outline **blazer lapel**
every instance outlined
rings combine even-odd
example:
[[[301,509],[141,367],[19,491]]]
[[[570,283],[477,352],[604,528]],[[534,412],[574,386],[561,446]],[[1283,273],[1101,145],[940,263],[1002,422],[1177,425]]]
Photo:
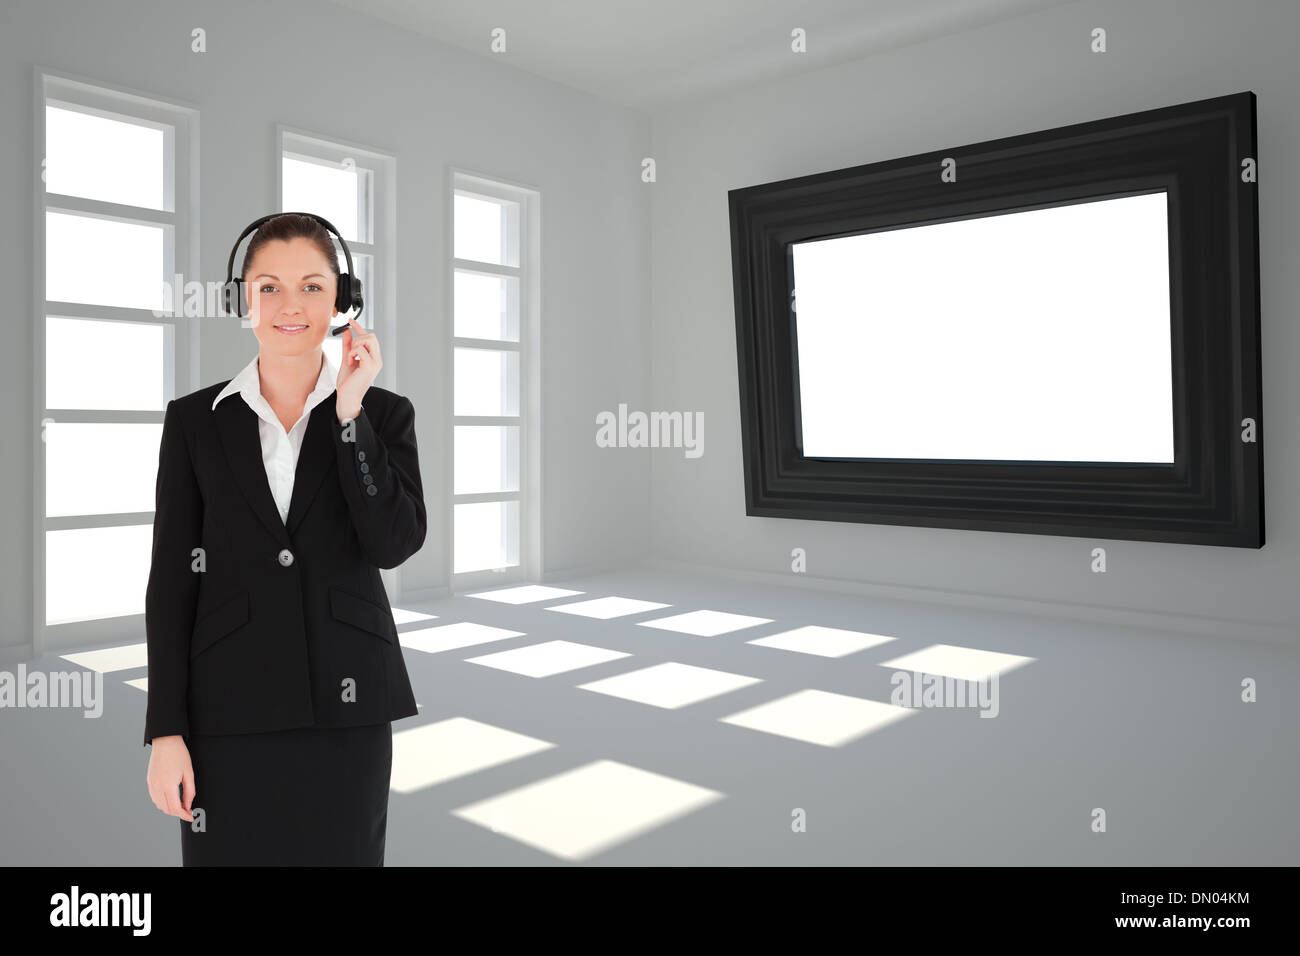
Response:
[[[255,514],[277,539],[286,545],[290,544],[290,535],[301,521],[326,475],[336,464],[336,452],[331,424],[336,422],[336,390],[317,405],[310,414],[297,462],[287,521],[282,521],[266,475],[262,454],[257,415],[239,395],[231,395],[218,404],[214,412],[222,445],[237,485]]]
[[[234,394],[222,400],[213,411],[224,452],[236,483],[252,510],[274,536],[285,545],[291,543],[285,526],[282,521],[267,479],[262,453],[257,416],[240,395]]]
[[[325,475],[337,467],[337,453],[334,442],[333,427],[337,427],[336,402],[337,394],[336,390],[314,407],[309,417],[295,472],[295,476],[286,525],[288,532],[293,534],[319,489]]]

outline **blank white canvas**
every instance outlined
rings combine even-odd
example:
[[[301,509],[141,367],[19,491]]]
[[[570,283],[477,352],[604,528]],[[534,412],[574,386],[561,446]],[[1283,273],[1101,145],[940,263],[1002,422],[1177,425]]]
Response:
[[[1172,381],[1166,193],[1161,192],[801,243],[792,246],[803,450],[805,457],[838,457],[1173,463]]]

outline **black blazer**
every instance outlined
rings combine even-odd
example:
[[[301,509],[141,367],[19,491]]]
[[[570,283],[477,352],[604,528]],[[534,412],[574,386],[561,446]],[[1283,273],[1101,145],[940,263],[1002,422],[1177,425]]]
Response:
[[[379,568],[394,568],[420,549],[427,532],[411,400],[371,385],[358,418],[345,427],[336,420],[336,391],[312,410],[302,442],[287,521],[282,521],[264,471],[257,416],[237,393],[210,407],[228,380],[170,401],[166,408],[158,464],[152,555],[146,598],[148,681],[144,742],[167,735],[252,733],[310,726],[343,727],[386,722],[418,713]]]

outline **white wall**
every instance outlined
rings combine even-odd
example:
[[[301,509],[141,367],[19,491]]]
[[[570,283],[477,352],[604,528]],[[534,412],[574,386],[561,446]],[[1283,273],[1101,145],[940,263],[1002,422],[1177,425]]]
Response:
[[[603,454],[593,441],[597,411],[648,403],[649,195],[638,174],[649,143],[649,117],[488,59],[429,40],[336,5],[298,0],[213,2],[6,0],[0,8],[0,184],[0,219],[5,253],[0,258],[0,282],[9,290],[0,367],[4,382],[0,424],[14,453],[0,456],[0,600],[7,620],[0,647],[29,645],[32,615],[31,518],[33,470],[28,453],[39,412],[33,406],[33,337],[39,327],[33,276],[33,192],[40,171],[33,168],[33,63],[193,104],[201,110],[201,279],[223,279],[229,248],[246,223],[275,208],[276,122],[394,153],[397,157],[399,374],[386,386],[409,396],[415,404],[429,526],[425,548],[403,566],[403,589],[438,589],[448,584],[450,457],[449,320],[441,305],[448,272],[448,164],[540,188],[542,212],[542,462],[544,562],[549,570],[608,565],[646,551],[649,469],[637,456]],[[201,385],[228,379],[257,351],[253,332],[234,321],[202,320]],[[207,53],[190,52],[192,28],[207,30]]]
[[[659,113],[651,118],[338,7],[304,0],[209,2],[10,0],[0,7],[0,115],[10,133],[0,143],[0,215],[7,237],[0,278],[11,291],[0,370],[5,382],[0,424],[19,453],[0,456],[0,601],[10,622],[32,618],[30,435],[36,424],[30,363],[36,315],[33,275],[32,63],[192,102],[201,109],[201,259],[206,277],[222,277],[230,244],[242,225],[273,206],[275,122],[392,151],[398,158],[398,290],[401,350],[395,387],[416,404],[430,525],[428,544],[403,567],[403,586],[419,591],[448,583],[449,393],[443,380],[449,330],[436,284],[447,258],[446,167],[450,164],[536,185],[543,195],[543,534],[547,569],[600,568],[643,554],[798,583],[789,570],[791,548],[809,551],[808,583],[960,602],[1052,602],[1051,611],[1085,616],[1115,609],[1176,616],[1210,634],[1300,642],[1295,493],[1297,443],[1285,423],[1297,397],[1286,363],[1295,350],[1297,192],[1283,172],[1300,148],[1300,62],[1289,45],[1300,32],[1300,5],[1286,0],[1088,0]],[[751,518],[744,511],[726,191],[731,188],[1246,90],[1259,96],[1265,467],[1269,543],[1263,551],[911,527]],[[593,441],[595,415],[624,401],[633,410],[703,411],[705,456],[688,459],[680,449],[600,449]],[[203,331],[202,382],[226,379],[253,353],[252,331],[234,326]],[[1097,543],[1108,547],[1109,572],[1091,574],[1088,553]],[[1088,34],[1097,25],[1109,30],[1109,53],[1089,53]],[[28,643],[27,627],[10,624],[0,634],[0,647]],[[207,29],[209,53],[191,54],[188,34],[195,25]],[[656,157],[658,182],[641,184],[639,162]]]
[[[790,568],[792,548],[808,550],[807,583],[894,595],[1182,627],[1219,636],[1300,643],[1300,543],[1296,534],[1300,444],[1289,422],[1300,398],[1300,381],[1289,368],[1300,349],[1298,324],[1300,192],[1288,171],[1300,155],[1300,55],[1300,4],[1290,0],[1087,0],[655,114],[653,153],[659,165],[653,208],[653,408],[704,411],[705,455],[695,460],[667,448],[652,455],[652,549],[659,560],[718,567],[798,583]],[[1263,367],[1267,545],[1261,550],[975,531],[750,517],[745,516],[727,198],[729,189],[1244,91],[1258,96]],[[1108,572],[1091,573],[1089,551],[1098,544],[1107,547]],[[1108,53],[1089,52],[1092,28],[1108,30]],[[1103,610],[1189,616],[1181,620]],[[1063,602],[1049,609],[1019,601]],[[808,39],[813,62],[819,37]]]

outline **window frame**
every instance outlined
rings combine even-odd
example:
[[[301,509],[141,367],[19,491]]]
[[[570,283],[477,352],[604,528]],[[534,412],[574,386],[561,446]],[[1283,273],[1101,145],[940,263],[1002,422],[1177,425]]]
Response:
[[[449,343],[444,380],[449,423],[447,467],[447,564],[452,593],[539,579],[542,573],[541,476],[540,273],[540,191],[534,187],[449,166],[446,194],[448,199],[445,303]],[[455,432],[458,425],[488,425],[517,426],[519,430],[519,490],[465,494],[455,493],[454,476]],[[519,564],[498,569],[455,572],[455,511],[458,504],[518,500]],[[475,348],[518,353],[519,378],[518,415],[488,416],[460,415],[455,414],[455,349]],[[517,278],[519,342],[456,336],[455,324],[454,275],[462,270]],[[505,265],[455,257],[455,199],[457,195],[518,203],[519,213],[516,230],[518,265]]]
[[[360,256],[369,256],[372,267],[369,283],[363,283],[364,306],[358,322],[368,331],[374,331],[383,351],[384,363],[374,384],[396,392],[399,350],[398,345],[396,258],[396,157],[392,153],[277,122],[275,129],[274,181],[277,210],[311,212],[315,210],[286,210],[284,203],[283,161],[285,157],[337,167],[350,158],[363,175],[358,177],[358,232],[367,239],[345,239],[355,261]],[[401,594],[401,567],[379,570],[390,600],[398,600]],[[347,268],[340,249],[340,270]]]
[[[186,282],[199,279],[199,110],[195,104],[33,64],[33,192],[34,264],[33,407],[41,411],[32,433],[33,492],[32,523],[33,587],[32,626],[33,654],[122,641],[139,641],[145,612],[54,624],[47,623],[47,531],[90,528],[153,525],[154,511],[47,517],[45,423],[49,421],[91,423],[163,423],[167,402],[194,389],[198,379],[198,333],[184,313],[184,295],[173,301],[173,315],[156,316],[148,309],[46,300],[46,214],[55,212],[163,227],[164,233],[164,279],[170,283],[178,272]],[[48,316],[93,320],[156,323],[164,327],[164,406],[158,410],[47,409],[46,341]],[[48,192],[44,183],[47,105],[153,127],[164,130],[164,210]]]

